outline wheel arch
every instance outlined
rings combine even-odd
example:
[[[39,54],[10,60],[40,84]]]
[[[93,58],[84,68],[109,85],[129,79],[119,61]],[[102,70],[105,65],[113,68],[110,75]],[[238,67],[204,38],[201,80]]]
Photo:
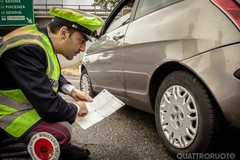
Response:
[[[150,81],[149,88],[149,97],[151,105],[153,107],[153,111],[155,107],[156,94],[157,96],[158,89],[166,76],[172,72],[178,70],[185,70],[184,67],[177,62],[168,62],[164,64],[159,66],[155,71],[152,76]]]
[[[152,108],[155,110],[155,105],[156,97],[158,90],[158,89],[166,76],[174,71],[180,70],[189,72],[190,73],[196,77],[201,83],[204,87],[209,96],[210,97],[215,109],[221,118],[221,120],[224,116],[219,106],[219,105],[209,89],[202,79],[194,72],[185,66],[181,64],[178,62],[168,62],[158,67],[152,75],[149,87],[149,97]]]
[[[86,69],[85,65],[83,64],[82,64],[80,69],[81,73],[84,69]]]

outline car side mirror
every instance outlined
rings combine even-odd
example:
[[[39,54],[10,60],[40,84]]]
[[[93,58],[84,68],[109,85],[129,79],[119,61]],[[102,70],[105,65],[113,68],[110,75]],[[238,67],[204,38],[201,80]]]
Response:
[[[101,38],[100,37],[100,34],[102,27],[101,27],[95,31],[94,30],[94,34],[93,37],[97,39]]]
[[[97,40],[100,36],[99,35],[95,35],[95,37]]]

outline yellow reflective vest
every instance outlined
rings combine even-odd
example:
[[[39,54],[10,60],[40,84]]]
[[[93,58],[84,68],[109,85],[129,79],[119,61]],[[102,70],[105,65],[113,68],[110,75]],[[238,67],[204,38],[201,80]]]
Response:
[[[19,138],[35,124],[41,119],[41,118],[20,89],[15,89],[13,90],[0,90],[0,127],[15,138]],[[52,45],[47,36],[42,33],[37,29],[36,25],[29,25],[20,28],[12,32],[5,36],[1,39],[0,46],[0,58],[5,51],[12,48],[22,45],[27,44],[34,44],[39,46],[45,51],[47,58],[48,65],[47,68],[46,73],[52,85],[53,90],[57,93],[59,85],[58,81],[60,77],[60,68],[57,56],[54,52]]]

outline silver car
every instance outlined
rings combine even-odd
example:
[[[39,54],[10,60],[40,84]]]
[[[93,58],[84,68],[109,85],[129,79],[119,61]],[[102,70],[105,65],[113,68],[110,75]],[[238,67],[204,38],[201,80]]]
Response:
[[[155,114],[156,127],[160,137],[168,151],[174,155],[178,153],[192,153],[207,152],[211,150],[221,130],[227,126],[236,128],[240,128],[240,17],[240,0],[122,0],[109,16],[105,24],[99,32],[98,36],[88,49],[84,56],[81,68],[80,88],[93,96],[98,93],[104,88],[122,100],[129,106],[148,112]]]

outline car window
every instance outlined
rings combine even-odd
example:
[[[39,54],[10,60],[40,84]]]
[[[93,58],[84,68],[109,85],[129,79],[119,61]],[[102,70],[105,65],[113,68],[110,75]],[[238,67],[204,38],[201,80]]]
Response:
[[[124,4],[119,6],[117,10],[114,12],[114,16],[108,17],[110,18],[106,27],[108,28],[104,28],[105,32],[103,31],[104,35],[106,33],[108,33],[126,24],[130,21],[130,17],[132,9],[134,2],[134,0],[127,0]],[[110,24],[108,23],[110,20]]]
[[[136,19],[145,15],[159,9],[167,6],[182,0],[160,0],[162,1],[158,0],[140,0],[137,10],[136,15]]]
[[[128,13],[127,14],[122,16],[122,14],[120,18],[116,17],[112,23],[107,30],[106,33],[110,32],[123,25],[129,22],[130,16],[130,12]]]

